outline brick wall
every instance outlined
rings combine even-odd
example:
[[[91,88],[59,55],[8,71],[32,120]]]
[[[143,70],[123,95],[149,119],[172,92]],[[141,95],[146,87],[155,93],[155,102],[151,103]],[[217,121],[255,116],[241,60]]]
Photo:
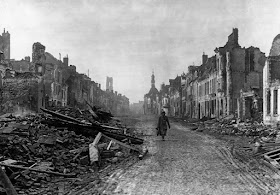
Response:
[[[40,79],[35,76],[30,76],[32,77],[24,78],[20,77],[8,78],[4,78],[3,81],[3,85],[0,102],[1,100],[1,108],[0,112],[1,114],[6,113],[12,113],[16,112],[20,110],[28,111],[32,111],[36,112],[38,109],[38,86],[39,80]]]

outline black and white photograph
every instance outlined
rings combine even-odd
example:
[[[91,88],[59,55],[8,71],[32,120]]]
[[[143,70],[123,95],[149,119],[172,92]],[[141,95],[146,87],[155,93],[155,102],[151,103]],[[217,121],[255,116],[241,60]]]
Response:
[[[0,195],[280,195],[280,0],[75,0],[0,0]]]

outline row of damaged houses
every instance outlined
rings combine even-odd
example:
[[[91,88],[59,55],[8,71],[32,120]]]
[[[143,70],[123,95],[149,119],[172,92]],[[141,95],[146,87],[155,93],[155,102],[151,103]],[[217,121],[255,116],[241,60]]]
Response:
[[[28,57],[19,61],[8,59],[4,54],[4,52],[0,52],[0,69],[1,73],[0,82],[0,113],[13,113],[19,111],[31,111],[38,112],[42,106],[47,108],[53,106],[66,106],[77,107],[82,109],[86,108],[88,103],[92,106],[99,107],[116,115],[123,114],[128,114],[129,110],[129,99],[125,96],[111,89],[105,91],[101,89],[101,85],[90,79],[88,75],[77,73],[75,65],[69,65],[69,60],[68,56],[64,57],[63,60],[55,58],[53,55],[45,51],[46,50],[45,46],[38,42],[33,44],[32,51],[32,58]]]
[[[280,90],[280,60],[280,35],[274,39],[270,53],[268,57],[258,48],[252,46],[247,48],[239,46],[238,37],[238,29],[234,28],[227,41],[224,46],[215,48],[215,54],[209,57],[203,53],[202,58],[202,62],[200,66],[189,66],[187,73],[184,73],[174,79],[169,79],[169,85],[162,85],[157,93],[154,89],[154,94],[149,93],[144,96],[144,113],[159,114],[162,109],[170,116],[184,117],[201,119],[204,118],[221,118],[232,115],[242,120],[250,118],[259,118],[263,117],[265,123],[275,123],[280,120]]]

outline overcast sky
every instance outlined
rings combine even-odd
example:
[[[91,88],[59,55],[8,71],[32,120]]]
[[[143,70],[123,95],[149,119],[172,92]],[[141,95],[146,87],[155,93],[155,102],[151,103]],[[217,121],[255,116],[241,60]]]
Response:
[[[227,40],[227,36],[232,32],[232,28],[239,28],[239,42],[242,47],[257,46],[267,55],[274,37],[280,33],[280,0],[274,0],[211,0],[90,0],[0,0],[0,29],[6,28],[11,34],[11,58],[18,60],[31,55],[33,42],[40,42],[46,46],[46,50],[58,58],[60,52],[64,58],[68,53],[70,64],[76,65],[78,72],[87,74],[89,69],[91,79],[101,84],[104,90],[107,75],[114,78],[114,90],[127,96],[132,103],[143,99],[144,94],[149,91],[152,71],[155,71],[156,86],[159,90],[161,82],[168,84],[168,80],[187,71],[187,66],[193,64],[200,65],[203,51],[210,56],[214,55],[215,47],[224,46]]]

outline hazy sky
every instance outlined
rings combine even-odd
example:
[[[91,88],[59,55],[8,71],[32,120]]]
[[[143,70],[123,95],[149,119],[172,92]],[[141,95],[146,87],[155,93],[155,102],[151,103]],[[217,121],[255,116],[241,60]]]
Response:
[[[273,38],[280,33],[280,0],[210,0],[95,0],[0,0],[0,29],[6,28],[11,34],[11,58],[18,60],[31,55],[33,42],[40,42],[46,46],[46,50],[58,58],[60,52],[63,58],[68,53],[70,64],[76,65],[78,72],[85,73],[89,70],[91,79],[101,84],[103,89],[105,88],[106,75],[114,78],[114,89],[130,98],[130,102],[136,102],[143,99],[144,94],[149,91],[152,71],[155,70],[156,88],[160,89],[160,84],[164,82],[168,85],[168,80],[187,71],[187,66],[193,64],[200,65],[203,51],[210,56],[214,55],[215,47],[224,46],[227,40],[227,36],[232,32],[232,28],[239,28],[239,42],[241,46],[248,47],[252,45],[258,47],[268,55]]]

